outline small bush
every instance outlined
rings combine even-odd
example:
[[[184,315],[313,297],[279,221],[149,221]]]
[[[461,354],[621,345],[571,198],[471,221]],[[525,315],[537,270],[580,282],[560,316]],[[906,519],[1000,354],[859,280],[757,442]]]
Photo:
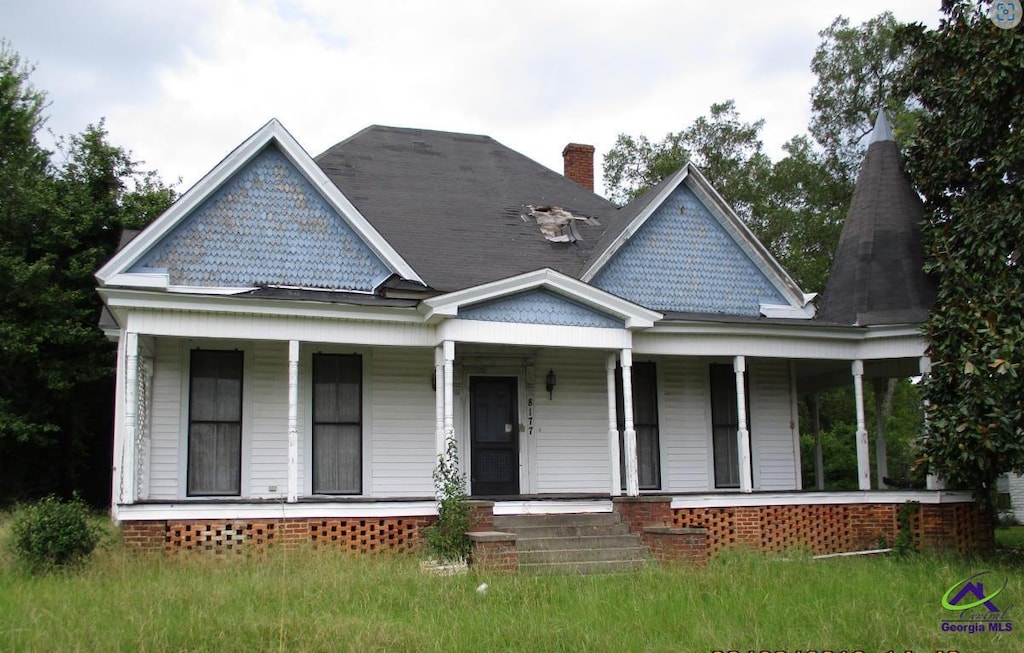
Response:
[[[457,445],[452,437],[447,438],[445,453],[440,456],[433,475],[438,502],[438,519],[426,529],[424,534],[428,552],[439,562],[460,562],[466,560],[470,551],[470,542],[466,534],[475,525],[468,502],[465,477],[460,468]]]
[[[12,526],[14,552],[17,558],[33,573],[43,573],[59,568],[73,566],[84,562],[93,551],[100,539],[100,530],[90,522],[88,507],[77,497],[67,502],[54,496],[50,496],[23,507],[16,513]]]

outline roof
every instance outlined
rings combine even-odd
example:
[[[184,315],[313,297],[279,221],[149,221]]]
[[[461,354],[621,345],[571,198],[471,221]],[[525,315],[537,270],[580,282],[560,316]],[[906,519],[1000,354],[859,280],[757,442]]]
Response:
[[[919,323],[925,320],[935,299],[935,283],[923,273],[923,248],[919,226],[923,215],[922,203],[901,166],[899,151],[884,113],[880,112],[857,182],[817,316],[820,321],[838,324],[866,326]]]
[[[363,215],[372,216],[373,225],[431,288],[450,292],[545,268],[576,278],[606,230],[618,227],[621,220],[614,204],[487,136],[372,125],[316,157],[316,163]],[[550,214],[542,209],[553,205],[585,219],[572,226],[573,237],[557,243],[537,223]]]

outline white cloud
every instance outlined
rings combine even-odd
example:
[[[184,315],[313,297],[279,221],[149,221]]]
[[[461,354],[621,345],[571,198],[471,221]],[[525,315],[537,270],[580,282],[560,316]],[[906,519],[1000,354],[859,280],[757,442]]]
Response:
[[[655,138],[684,127],[718,101],[734,98],[744,120],[766,119],[763,136],[769,153],[777,154],[783,142],[806,129],[813,78],[808,68],[821,31],[841,12],[857,24],[889,8],[885,0],[839,3],[733,1],[725,4],[648,0],[629,2],[582,0],[334,2],[330,0],[227,0],[209,2],[104,0],[87,6],[70,0],[43,0],[0,7],[0,31],[27,59],[39,62],[35,83],[51,95],[51,126],[59,133],[75,132],[104,115],[113,141],[130,149],[169,180],[181,176],[190,185],[272,116],[280,119],[313,155],[364,127],[376,123],[487,134],[559,171],[561,147],[569,141],[594,143],[600,159],[620,132],[643,133]],[[935,0],[906,0],[893,9],[899,19],[938,23]]]

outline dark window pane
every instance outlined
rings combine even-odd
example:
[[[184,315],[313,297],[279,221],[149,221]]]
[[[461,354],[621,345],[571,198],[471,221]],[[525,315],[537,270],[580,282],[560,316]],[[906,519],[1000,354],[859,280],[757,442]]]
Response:
[[[644,489],[660,489],[660,452],[658,427],[656,369],[654,362],[636,362],[632,367],[632,390],[634,422],[636,436],[639,488]],[[620,466],[623,488],[625,488],[624,421],[622,372],[621,367],[616,367],[616,410],[620,443]]]
[[[740,487],[738,433],[739,419],[738,415],[736,385],[736,375],[731,365],[711,364],[710,369],[714,467],[715,473],[715,487],[731,488]],[[750,431],[749,418],[749,383],[745,396],[747,400],[746,410],[748,423],[748,432]]]
[[[320,494],[359,494],[362,490],[361,468],[362,430],[362,361],[360,355],[339,355],[318,354],[313,356],[313,492]]]
[[[241,448],[242,382],[243,354],[237,351],[215,351],[193,350],[190,359],[189,422],[187,487],[188,495],[240,495]]]

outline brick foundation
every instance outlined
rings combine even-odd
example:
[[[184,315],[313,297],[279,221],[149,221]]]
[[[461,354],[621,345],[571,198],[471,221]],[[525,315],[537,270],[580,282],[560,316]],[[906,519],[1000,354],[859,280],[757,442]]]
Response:
[[[518,571],[518,558],[515,534],[491,531],[478,531],[467,534],[471,543],[471,550],[469,558],[469,566],[483,570],[513,573]]]
[[[641,534],[641,538],[648,547],[652,555],[661,563],[682,564],[690,566],[706,566],[708,561],[707,535],[705,529],[693,528],[676,528],[647,526]]]
[[[129,549],[144,552],[169,552],[201,551],[217,553],[241,552],[245,550],[261,551],[269,547],[295,548],[304,545],[333,548],[354,553],[368,553],[380,551],[410,552],[418,550],[421,544],[421,530],[435,520],[433,516],[422,517],[362,518],[226,520],[186,520],[126,521],[122,523],[123,540]]]

